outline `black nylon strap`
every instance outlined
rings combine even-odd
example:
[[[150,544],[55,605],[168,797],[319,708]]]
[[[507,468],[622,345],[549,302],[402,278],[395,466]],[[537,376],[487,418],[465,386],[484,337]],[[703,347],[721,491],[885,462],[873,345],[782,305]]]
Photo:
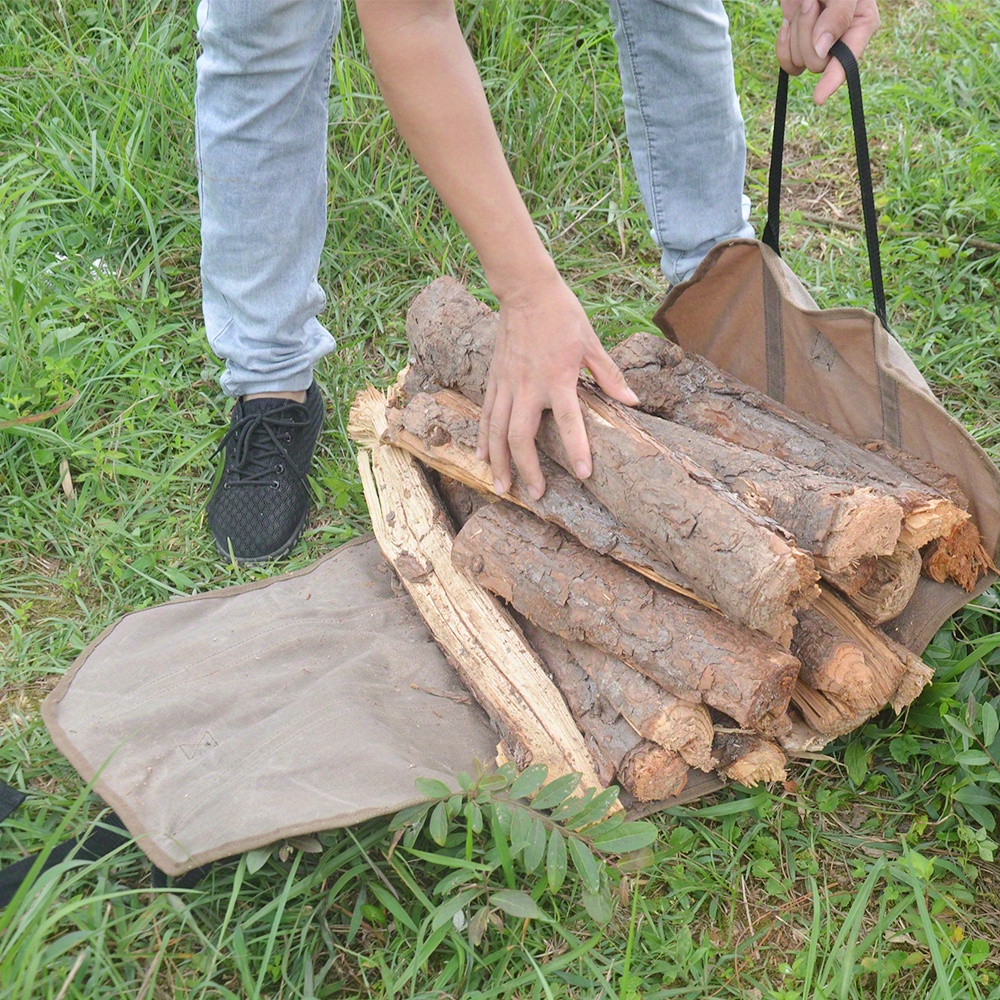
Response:
[[[55,866],[71,856],[81,860],[93,861],[114,852],[132,839],[119,818],[114,813],[110,813],[85,836],[72,838],[55,846],[42,861],[38,874]],[[41,855],[36,853],[0,870],[0,910],[8,905]]]
[[[872,284],[875,312],[885,329],[889,330],[880,255],[872,180],[859,70],[854,54],[843,41],[837,40],[830,50],[844,68],[849,93],[865,233]],[[781,69],[775,103],[775,114],[768,184],[767,218],[761,240],[780,255],[780,203],[782,167],[788,87],[788,74]]]
[[[20,806],[26,798],[26,794],[4,783],[0,782],[0,823],[4,820]]]

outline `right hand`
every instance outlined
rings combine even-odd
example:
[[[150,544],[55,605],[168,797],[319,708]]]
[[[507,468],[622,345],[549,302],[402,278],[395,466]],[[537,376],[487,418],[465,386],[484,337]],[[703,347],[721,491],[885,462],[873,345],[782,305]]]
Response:
[[[806,69],[822,75],[814,91],[813,100],[820,106],[845,82],[845,74],[838,60],[829,58],[829,50],[835,41],[842,40],[858,58],[879,27],[881,22],[876,0],[782,0],[783,21],[777,38],[776,51],[780,66],[791,75],[799,75]]]

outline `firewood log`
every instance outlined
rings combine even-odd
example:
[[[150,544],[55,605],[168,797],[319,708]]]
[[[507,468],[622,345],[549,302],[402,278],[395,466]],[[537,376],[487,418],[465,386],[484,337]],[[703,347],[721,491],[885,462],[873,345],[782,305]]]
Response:
[[[684,598],[653,585],[615,561],[595,554],[570,536],[508,504],[494,504],[475,513],[455,539],[452,556],[459,567],[535,623],[566,638],[584,641],[620,658],[680,698],[717,707],[743,726],[766,730],[784,718],[799,662],[774,642]]]
[[[678,795],[686,785],[689,767],[680,753],[666,748],[641,736],[604,696],[600,688],[582,667],[564,639],[531,625],[522,619],[526,636],[552,675],[596,760],[602,779],[616,780],[639,801],[652,801]]]
[[[892,495],[905,511],[900,540],[918,549],[934,538],[947,535],[969,518],[965,508],[892,464],[885,456],[848,441],[828,428],[793,411],[764,394],[750,388],[702,358],[685,353],[680,347],[661,337],[640,332],[627,339],[611,352],[645,410],[739,445],[865,487]]]
[[[792,533],[797,545],[811,554],[821,575],[845,572],[864,558],[891,555],[897,544],[904,514],[898,503],[890,496],[739,446],[661,417],[644,414],[639,418],[644,428],[659,441],[669,442],[695,459],[753,509],[767,516]]]
[[[756,514],[689,457],[654,440],[628,409],[582,386],[579,395],[593,458],[593,472],[584,485],[618,520],[631,526],[656,553],[669,559],[700,597],[717,605],[728,616],[775,639],[786,637],[795,620],[794,610],[814,599],[816,574],[811,557],[788,541],[772,521]],[[481,402],[498,321],[457,283],[449,279],[439,279],[418,296],[407,314],[407,332],[419,370],[428,383],[457,389],[475,402]],[[543,418],[536,438],[541,449],[566,469],[571,467],[550,413]],[[728,554],[723,562],[716,557],[721,550]]]

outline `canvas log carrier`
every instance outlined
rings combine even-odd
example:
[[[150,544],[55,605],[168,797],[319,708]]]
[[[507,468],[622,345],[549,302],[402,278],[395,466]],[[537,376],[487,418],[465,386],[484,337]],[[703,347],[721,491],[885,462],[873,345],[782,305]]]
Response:
[[[925,460],[954,476],[969,502],[969,509],[993,563],[1000,562],[1000,471],[960,423],[944,410],[904,350],[889,332],[879,252],[868,150],[857,64],[849,49],[839,41],[832,50],[847,72],[875,308],[874,312],[853,308],[820,309],[779,254],[779,217],[782,157],[788,78],[782,70],[777,99],[769,185],[768,220],[763,242],[739,239],[714,248],[689,281],[675,286],[655,314],[654,321],[667,337],[796,412],[829,426],[850,440],[875,449],[885,446]],[[919,655],[943,623],[956,611],[998,579],[991,570],[970,593],[955,584],[922,579],[902,613],[883,626],[883,630]]]
[[[43,705],[43,716],[55,742],[162,871],[172,876],[281,838],[346,825],[398,810],[420,799],[413,782],[421,775],[452,782],[456,772],[493,759],[498,736],[463,687],[406,596],[397,590],[373,540],[346,545],[303,572],[184,599],[128,615],[99,636],[80,656]],[[712,250],[691,279],[672,290],[654,318],[664,335],[778,402],[874,449],[900,449],[955,476],[992,560],[1000,561],[1000,474],[967,432],[941,408],[905,352],[888,333],[857,73],[850,52],[838,45],[850,84],[876,311],[819,308],[777,253],[785,78],[781,84],[776,116],[767,241],[737,240]],[[913,651],[920,652],[943,622],[971,597],[959,586],[923,580],[901,613],[881,627]],[[114,834],[81,847],[84,857],[122,844]],[[989,572],[971,593],[976,594],[998,578]],[[708,778],[696,791],[703,794],[719,785]]]

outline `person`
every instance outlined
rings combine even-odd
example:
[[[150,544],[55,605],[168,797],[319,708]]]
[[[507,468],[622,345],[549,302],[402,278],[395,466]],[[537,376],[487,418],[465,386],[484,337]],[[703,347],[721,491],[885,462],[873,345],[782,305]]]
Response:
[[[339,0],[200,0],[196,17],[202,50],[197,62],[196,136],[202,232],[203,309],[209,345],[225,364],[222,387],[237,399],[220,449],[224,455],[206,517],[221,556],[242,563],[285,556],[303,531],[309,511],[308,470],[324,418],[324,403],[312,376],[315,365],[336,343],[317,318],[326,303],[316,276],[326,233],[326,139],[332,41],[340,22]],[[497,493],[507,491],[515,468],[533,497],[546,488],[533,442],[542,414],[550,409],[577,476],[587,478],[593,466],[575,385],[583,367],[609,396],[629,406],[637,402],[537,234],[505,162],[483,89],[450,0],[357,0],[357,12],[377,81],[401,136],[474,247],[499,306],[500,325],[480,427],[478,454],[490,462]],[[734,79],[728,21],[721,0],[609,0],[618,50],[629,147],[665,275],[672,283],[686,279],[713,246],[730,238],[752,236],[744,183],[745,139]],[[839,65],[827,57],[831,43],[840,37],[859,55],[880,23],[876,0],[784,0],[776,46],[779,63],[790,73],[821,72],[813,97],[820,104],[844,81]]]

